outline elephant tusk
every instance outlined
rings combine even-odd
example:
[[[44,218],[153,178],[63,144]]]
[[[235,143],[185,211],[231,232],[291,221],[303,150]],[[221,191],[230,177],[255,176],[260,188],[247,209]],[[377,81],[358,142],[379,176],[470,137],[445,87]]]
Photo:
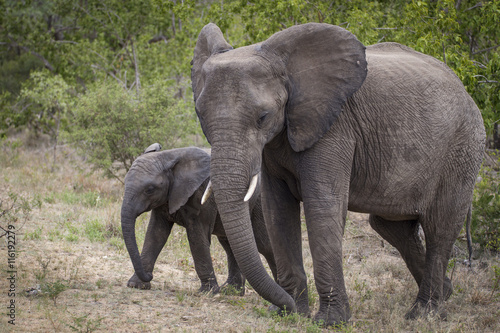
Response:
[[[246,202],[251,198],[254,193],[257,186],[257,183],[259,178],[259,174],[255,174],[257,175],[254,175],[251,181],[246,195],[244,198],[244,202]]]
[[[212,185],[211,180],[210,180],[202,197],[201,203],[202,205],[207,201],[210,196],[212,192]]]

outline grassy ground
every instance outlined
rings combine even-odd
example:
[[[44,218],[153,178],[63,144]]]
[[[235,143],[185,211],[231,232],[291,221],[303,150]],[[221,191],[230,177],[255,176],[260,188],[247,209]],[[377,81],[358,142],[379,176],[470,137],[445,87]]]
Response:
[[[125,283],[134,272],[121,236],[119,215],[123,186],[119,181],[102,178],[98,173],[91,173],[89,166],[68,147],[59,147],[55,163],[51,150],[39,143],[29,146],[27,139],[0,143],[0,190],[1,210],[9,213],[0,218],[1,228],[15,227],[17,256],[12,267],[8,267],[8,240],[6,236],[0,238],[0,303],[3,310],[0,322],[0,331],[39,332],[200,332],[323,332],[311,320],[295,315],[282,318],[270,315],[267,310],[269,305],[248,286],[246,296],[208,295],[195,293],[200,284],[195,273],[184,229],[176,226],[156,265],[151,290],[144,291],[127,288]],[[350,213],[344,239],[344,274],[352,312],[351,323],[336,330],[347,332],[500,332],[499,256],[476,254],[472,271],[463,264],[467,248],[461,240],[456,243],[455,257],[449,271],[455,287],[454,293],[445,305],[448,312],[447,322],[432,318],[409,321],[402,319],[417,294],[417,287],[396,250],[383,241],[367,224],[366,215]],[[212,244],[212,254],[219,284],[224,283],[226,275],[225,253],[214,237]],[[317,296],[314,286],[311,256],[304,227],[304,259],[309,280],[311,308],[317,310]],[[143,215],[137,226],[138,241],[142,244],[149,216]],[[15,326],[8,323],[7,312],[12,299],[15,303]],[[18,271],[13,285],[8,279],[12,268]],[[16,296],[8,293],[14,285]]]

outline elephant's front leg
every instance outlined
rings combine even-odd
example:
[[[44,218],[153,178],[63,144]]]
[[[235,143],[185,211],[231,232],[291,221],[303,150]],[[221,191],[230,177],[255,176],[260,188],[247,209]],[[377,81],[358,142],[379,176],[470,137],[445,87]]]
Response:
[[[190,249],[192,254],[196,272],[201,282],[201,286],[198,292],[210,292],[217,293],[219,292],[219,288],[213,267],[212,260],[210,253],[211,236],[210,231],[207,225],[196,219],[190,219],[186,224],[187,233]]]
[[[143,247],[141,254],[141,259],[145,272],[153,272],[154,266],[157,258],[166,243],[172,229],[173,223],[167,221],[165,214],[160,208],[156,209],[153,209],[151,215],[147,230]],[[151,282],[143,282],[135,273],[128,281],[127,286],[131,288],[144,289],[151,289]]]
[[[354,150],[340,144],[338,149],[328,157],[314,153],[309,156],[306,164],[308,168],[301,175],[302,196],[310,247],[313,263],[315,282],[319,297],[319,308],[314,321],[323,322],[326,326],[347,322],[351,316],[349,304],[345,286],[343,271],[342,243],[348,204],[350,174],[351,170],[351,152]]]
[[[304,200],[304,207],[314,271],[315,282],[319,297],[319,309],[315,317],[315,321],[322,321],[326,326],[333,325],[348,321],[351,315],[350,308],[344,282],[342,255],[342,240],[345,222],[347,201],[344,202],[338,198],[332,198],[327,196],[324,198],[316,198],[309,200]]]
[[[262,206],[268,232],[274,254],[277,271],[277,281],[280,286],[291,295],[295,301],[297,311],[307,316],[310,314],[308,298],[307,279],[303,266],[300,212],[300,202],[293,196],[285,182],[275,178],[270,177],[264,172],[262,172]]]

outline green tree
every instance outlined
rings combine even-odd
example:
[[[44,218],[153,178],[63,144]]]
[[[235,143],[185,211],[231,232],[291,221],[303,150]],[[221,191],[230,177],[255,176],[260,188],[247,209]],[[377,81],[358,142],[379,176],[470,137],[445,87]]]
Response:
[[[165,80],[160,80],[149,86],[143,86],[138,93],[125,89],[115,81],[103,80],[96,83],[90,87],[85,95],[81,96],[74,108],[74,119],[69,138],[81,151],[95,167],[106,171],[108,175],[115,177],[121,180],[123,175],[122,170],[128,171],[132,163],[150,144],[158,142],[166,149],[183,146],[191,144],[194,136],[201,134],[191,100],[186,101],[178,98],[174,98],[175,91],[166,85]]]

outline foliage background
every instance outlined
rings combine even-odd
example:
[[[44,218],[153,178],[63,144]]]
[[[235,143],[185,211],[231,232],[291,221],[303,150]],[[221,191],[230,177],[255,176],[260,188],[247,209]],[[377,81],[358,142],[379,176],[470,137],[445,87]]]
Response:
[[[46,134],[52,141],[54,165],[56,160],[57,148],[64,144],[71,144],[96,167],[119,179],[138,155],[153,142],[160,142],[165,149],[193,144],[207,145],[195,115],[190,88],[190,62],[199,31],[208,21],[218,24],[229,43],[236,47],[258,42],[289,26],[309,22],[321,22],[339,25],[351,31],[366,45],[389,41],[398,42],[440,59],[455,71],[481,110],[489,137],[488,147],[499,149],[500,93],[500,1],[422,0],[371,1],[361,0],[339,1],[299,0],[145,0],[124,2],[116,0],[1,0],[0,6],[0,135],[5,138],[19,130],[27,130],[35,139]],[[475,206],[484,208],[476,210],[475,223],[500,223],[497,216],[484,217],[488,211],[500,211],[498,200],[498,175],[493,172],[484,177],[475,198]],[[493,239],[484,244],[498,244],[498,228],[494,227]]]
[[[351,324],[336,329],[343,332],[389,331],[422,332],[500,332],[499,281],[500,216],[499,139],[498,133],[500,97],[500,0],[346,1],[301,0],[133,0],[0,0],[0,206],[0,239],[6,224],[15,224],[18,235],[17,326],[28,331],[106,331],[119,329],[131,331],[327,332],[308,319],[299,316],[273,317],[266,309],[270,306],[248,286],[246,297],[201,295],[195,292],[199,286],[184,229],[176,228],[157,261],[152,291],[133,290],[125,285],[133,270],[121,236],[119,213],[123,189],[118,182],[134,159],[151,143],[160,142],[165,149],[188,145],[207,146],[194,111],[190,86],[190,62],[199,31],[208,22],[217,23],[233,47],[252,44],[292,25],[309,22],[323,22],[339,25],[353,32],[365,45],[388,41],[399,42],[444,61],[455,71],[481,110],[489,136],[489,153],[479,177],[473,200],[473,245],[489,251],[475,251],[472,270],[466,265],[467,251],[463,235],[457,242],[447,271],[456,289],[447,305],[449,320],[422,319],[407,322],[403,318],[418,289],[396,250],[382,241],[360,214],[348,215],[343,253],[346,286],[353,312]],[[318,307],[307,233],[303,223],[304,261],[309,283],[311,309]],[[211,253],[219,282],[225,281],[226,255],[214,239]],[[142,245],[147,227],[146,213],[138,220],[137,241]],[[106,178],[88,169],[88,162],[115,178]],[[11,328],[6,316],[1,317],[0,332]],[[8,290],[7,279],[1,279],[0,290]]]

